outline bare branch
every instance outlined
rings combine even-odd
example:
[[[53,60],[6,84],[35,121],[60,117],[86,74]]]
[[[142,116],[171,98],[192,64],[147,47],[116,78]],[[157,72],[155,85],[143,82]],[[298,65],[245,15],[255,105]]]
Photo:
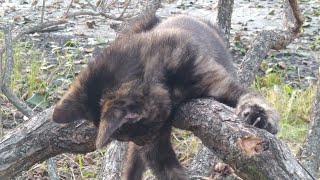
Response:
[[[200,177],[204,177],[202,176],[209,177],[212,173],[214,165],[220,161],[220,159],[210,150],[205,146],[202,145],[202,146],[192,161],[188,170],[188,174],[191,180],[192,179],[196,180]]]
[[[126,11],[131,1],[132,0],[126,0],[126,3],[124,8],[122,12],[118,18],[119,19],[121,19]]]
[[[65,14],[67,16],[71,7],[74,0],[71,0],[70,4],[69,5]]]
[[[266,57],[268,52],[272,49],[283,49],[292,42],[295,38],[299,36],[299,32],[302,26],[303,20],[299,9],[297,4],[297,0],[283,0],[284,18],[283,26],[284,26],[283,30],[278,30],[274,31],[270,30],[269,31],[265,30],[259,33],[253,42],[251,48],[246,55],[240,67],[239,75],[242,82],[247,85],[251,84],[257,71],[259,66],[264,58]]]
[[[122,20],[130,17],[132,16],[125,16],[119,17],[121,16],[117,17],[112,15],[109,15],[103,12],[97,12],[90,10],[82,10],[84,11],[79,11],[71,13],[67,15],[66,14],[66,18],[70,18],[83,15],[98,16],[102,16],[109,19],[118,20]]]
[[[272,135],[265,131],[240,123],[233,109],[211,99],[199,99],[183,105],[178,111],[174,123],[176,127],[191,131],[202,140],[203,143],[212,151],[216,152],[219,157],[234,168],[237,173],[244,179],[258,179],[261,177],[268,179],[314,179],[295,159],[287,147]],[[0,143],[0,179],[7,177],[12,177],[20,172],[29,168],[34,164],[61,153],[66,152],[83,153],[95,150],[94,142],[96,135],[96,130],[93,125],[86,121],[62,125],[52,122],[51,119],[53,108],[39,114],[20,126],[13,132],[5,136]]]
[[[11,30],[11,26],[9,25],[7,26],[6,26],[4,30],[5,32],[5,37],[6,63],[4,69],[4,75],[2,85],[2,91],[3,93],[14,106],[20,111],[27,116],[30,117],[33,115],[33,112],[31,108],[30,108],[13,93],[10,89],[10,82],[11,78],[12,70],[14,66],[13,50],[12,43]]]
[[[287,146],[276,139],[276,137],[266,131],[242,124],[235,114],[233,109],[222,104],[214,100],[208,99],[201,99],[197,100],[194,100],[180,107],[176,113],[174,123],[175,127],[191,131],[212,151],[221,159],[222,159],[231,166],[241,178],[246,179],[315,179],[299,163],[292,154]]]
[[[0,142],[0,179],[6,179],[14,176],[23,171],[28,169],[34,164],[45,160],[58,154],[67,152],[80,153],[84,153],[94,151],[95,148],[94,141],[96,134],[96,130],[93,125],[86,121],[71,124],[63,125],[55,123],[51,120],[53,108],[47,110],[38,114],[27,122],[19,126],[13,131],[5,136]]]

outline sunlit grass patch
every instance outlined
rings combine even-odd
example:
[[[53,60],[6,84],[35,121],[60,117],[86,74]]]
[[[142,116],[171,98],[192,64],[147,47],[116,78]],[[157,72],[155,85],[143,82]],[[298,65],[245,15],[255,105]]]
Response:
[[[307,133],[308,128],[310,119],[309,119],[314,99],[316,92],[316,86],[310,83],[309,87],[302,89],[296,88],[284,83],[284,73],[279,71],[271,71],[263,77],[257,77],[254,84],[255,88],[266,98],[268,102],[276,108],[279,113],[281,118],[279,126],[280,130],[277,136],[282,139],[288,142],[297,143],[302,143],[304,140]]]

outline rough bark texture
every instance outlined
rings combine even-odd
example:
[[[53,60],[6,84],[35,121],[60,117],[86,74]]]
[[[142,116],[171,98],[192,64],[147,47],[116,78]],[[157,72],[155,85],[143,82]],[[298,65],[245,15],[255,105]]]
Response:
[[[219,0],[218,3],[218,11],[217,22],[219,26],[222,30],[225,33],[228,44],[229,44],[230,34],[231,24],[231,20],[233,9],[234,0]]]
[[[121,179],[122,171],[124,166],[124,162],[125,162],[128,143],[124,142],[115,141],[111,142],[107,149],[107,152],[104,157],[103,164],[100,170],[100,175],[99,179],[102,180],[117,180]]]
[[[0,179],[7,179],[16,175],[24,170],[26,170],[36,163],[43,161],[58,154],[66,152],[84,153],[93,151],[95,148],[94,141],[96,133],[95,127],[91,123],[84,121],[76,124],[74,123],[66,125],[62,125],[52,122],[51,119],[53,108],[50,109],[38,114],[27,122],[18,127],[12,132],[4,137],[0,142]]]
[[[301,163],[309,170],[309,172],[316,176],[319,171],[320,163],[320,111],[320,82],[319,80],[317,90],[317,94],[313,107],[313,111],[311,117],[311,122],[308,135],[304,144],[301,150],[298,155]]]
[[[188,170],[188,174],[191,180],[197,180],[201,177],[207,177],[211,176],[213,171],[214,165],[220,161],[220,159],[210,150],[205,146],[202,145],[202,146],[193,160],[190,164],[190,168]]]
[[[283,179],[291,180],[296,179],[314,179],[301,165],[292,154],[286,145],[279,141],[271,134],[265,131],[242,124],[235,114],[233,109],[213,100],[207,99],[202,99],[200,100],[194,100],[180,107],[176,113],[174,123],[175,127],[191,131],[212,151],[215,152],[218,157],[233,167],[233,168],[240,177],[244,179]]]
[[[233,109],[213,100],[207,99],[200,99],[188,103],[182,106],[177,113],[175,123],[176,127],[192,131],[212,151],[216,152],[217,156],[233,167],[240,176],[245,179],[313,179],[311,175],[297,162],[287,147],[268,132],[244,125],[240,123],[233,111]],[[96,134],[96,130],[91,123],[83,121],[66,125],[60,125],[51,121],[52,111],[52,107],[50,109],[41,113],[16,129],[13,133],[6,135],[0,143],[0,179],[6,179],[15,175],[24,170],[28,169],[34,164],[61,153],[66,152],[85,153],[95,150],[94,142]],[[114,167],[111,160],[113,158],[122,159],[117,157],[108,158],[109,165]],[[109,173],[115,171],[108,169]]]

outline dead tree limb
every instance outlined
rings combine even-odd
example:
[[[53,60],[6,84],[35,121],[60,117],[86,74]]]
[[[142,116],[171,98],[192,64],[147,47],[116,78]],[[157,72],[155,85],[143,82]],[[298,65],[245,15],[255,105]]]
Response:
[[[211,176],[213,171],[214,165],[220,161],[220,160],[215,154],[215,153],[210,150],[205,146],[202,145],[194,158],[190,164],[188,171],[188,174],[191,180],[196,180],[202,177],[207,177]]]
[[[132,16],[121,16],[117,17],[112,15],[109,15],[103,12],[97,12],[90,10],[81,10],[83,11],[79,11],[67,14],[65,17],[68,18],[70,18],[83,15],[98,16],[102,16],[109,19],[118,20],[123,20]]]
[[[29,27],[26,28],[19,33],[13,38],[13,42],[14,42],[21,38],[23,35],[28,34],[34,33],[40,31],[49,27],[55,26],[59,25],[64,24],[67,22],[65,19],[59,19],[61,20],[53,21],[49,21],[42,24],[39,24]]]
[[[285,48],[289,44],[300,35],[300,30],[302,26],[303,22],[303,18],[301,15],[300,10],[297,4],[297,0],[283,0],[284,19],[283,24],[283,30],[264,30],[260,32],[254,40],[250,49],[246,55],[240,67],[239,75],[241,80],[244,84],[248,85],[252,82],[257,71],[259,66],[264,58],[266,57],[268,52],[272,49],[277,49],[277,50]]]
[[[51,119],[53,108],[47,110],[36,115],[32,119],[16,128],[14,131],[6,135],[0,142],[0,179],[8,179],[29,168],[36,163],[42,161],[59,154],[67,152],[82,153],[90,152],[95,150],[94,140],[96,135],[96,131],[94,126],[88,122],[82,121],[75,124],[62,125],[53,123]]]
[[[23,36],[23,35],[33,33],[38,32],[50,27],[60,25],[66,23],[67,21],[63,19],[56,21],[51,21],[41,24],[39,24],[29,27],[26,28],[13,37],[11,42],[13,43],[15,42]],[[4,47],[0,47],[0,56],[2,56],[5,51],[5,49]],[[3,67],[1,66],[0,66],[1,69]]]
[[[216,152],[219,158],[223,160],[234,168],[239,175],[245,179],[282,179],[286,180],[299,179],[314,179],[295,159],[287,147],[268,132],[244,125],[240,123],[233,111],[233,109],[216,101],[208,99],[202,99],[200,100],[195,100],[184,105],[178,111],[174,122],[176,127],[192,131],[212,151]],[[64,125],[57,124],[51,121],[52,112],[53,108],[39,114],[20,126],[13,132],[7,135],[0,142],[0,179],[4,179],[12,177],[22,171],[28,169],[34,164],[64,152],[85,153],[95,150],[94,142],[96,134],[96,130],[93,125],[85,121]]]
[[[186,130],[192,131],[211,151],[216,152],[216,155],[225,162],[232,166],[232,167],[241,178],[246,179],[291,179],[315,179],[312,175],[305,170],[292,154],[287,146],[280,141],[277,140],[276,137],[263,130],[251,127],[242,123],[234,113],[233,109],[213,100],[207,99],[203,99],[199,100],[194,100],[180,107],[176,113],[174,123],[175,127]]]
[[[30,117],[34,114],[31,108],[29,107],[14,94],[10,88],[10,82],[11,78],[12,70],[14,66],[13,49],[12,44],[11,25],[9,25],[4,28],[5,33],[5,50],[6,54],[4,72],[2,86],[2,91],[3,93],[14,106],[20,111],[27,116]]]
[[[311,117],[311,122],[308,135],[305,142],[302,147],[299,153],[298,154],[300,161],[309,171],[311,173],[315,176],[318,174],[320,165],[320,150],[319,152],[320,146],[320,80],[318,80],[317,90],[317,94],[313,105],[313,109]]]

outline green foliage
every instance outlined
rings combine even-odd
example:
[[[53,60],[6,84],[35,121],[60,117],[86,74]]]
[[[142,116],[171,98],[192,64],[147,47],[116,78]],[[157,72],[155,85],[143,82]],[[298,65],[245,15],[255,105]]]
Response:
[[[254,83],[254,85],[269,102],[277,109],[279,113],[281,118],[280,125],[280,132],[278,133],[278,137],[285,140],[290,141],[288,142],[302,143],[306,135],[309,123],[309,117],[311,110],[312,104],[315,96],[316,90],[316,86],[311,84],[308,88],[304,89],[294,88],[289,84],[285,84],[284,81],[283,73],[279,71],[269,70],[264,77],[257,77]]]
[[[240,42],[235,42],[233,47],[235,51],[237,51],[241,53],[241,55],[245,56],[243,55],[245,55],[247,51],[244,45]]]
[[[57,62],[53,63],[47,62],[43,53],[30,42],[26,41],[27,42],[14,44],[14,66],[13,73],[11,78],[10,87],[14,92],[28,103],[43,110],[48,107],[58,99],[59,99],[63,91],[62,88],[71,83],[75,73],[75,68],[74,57],[80,52],[73,48],[73,53],[69,53],[69,49],[74,47],[65,47],[63,50],[60,46],[55,48],[51,51],[57,55]],[[70,41],[67,45],[72,46],[77,42]]]

